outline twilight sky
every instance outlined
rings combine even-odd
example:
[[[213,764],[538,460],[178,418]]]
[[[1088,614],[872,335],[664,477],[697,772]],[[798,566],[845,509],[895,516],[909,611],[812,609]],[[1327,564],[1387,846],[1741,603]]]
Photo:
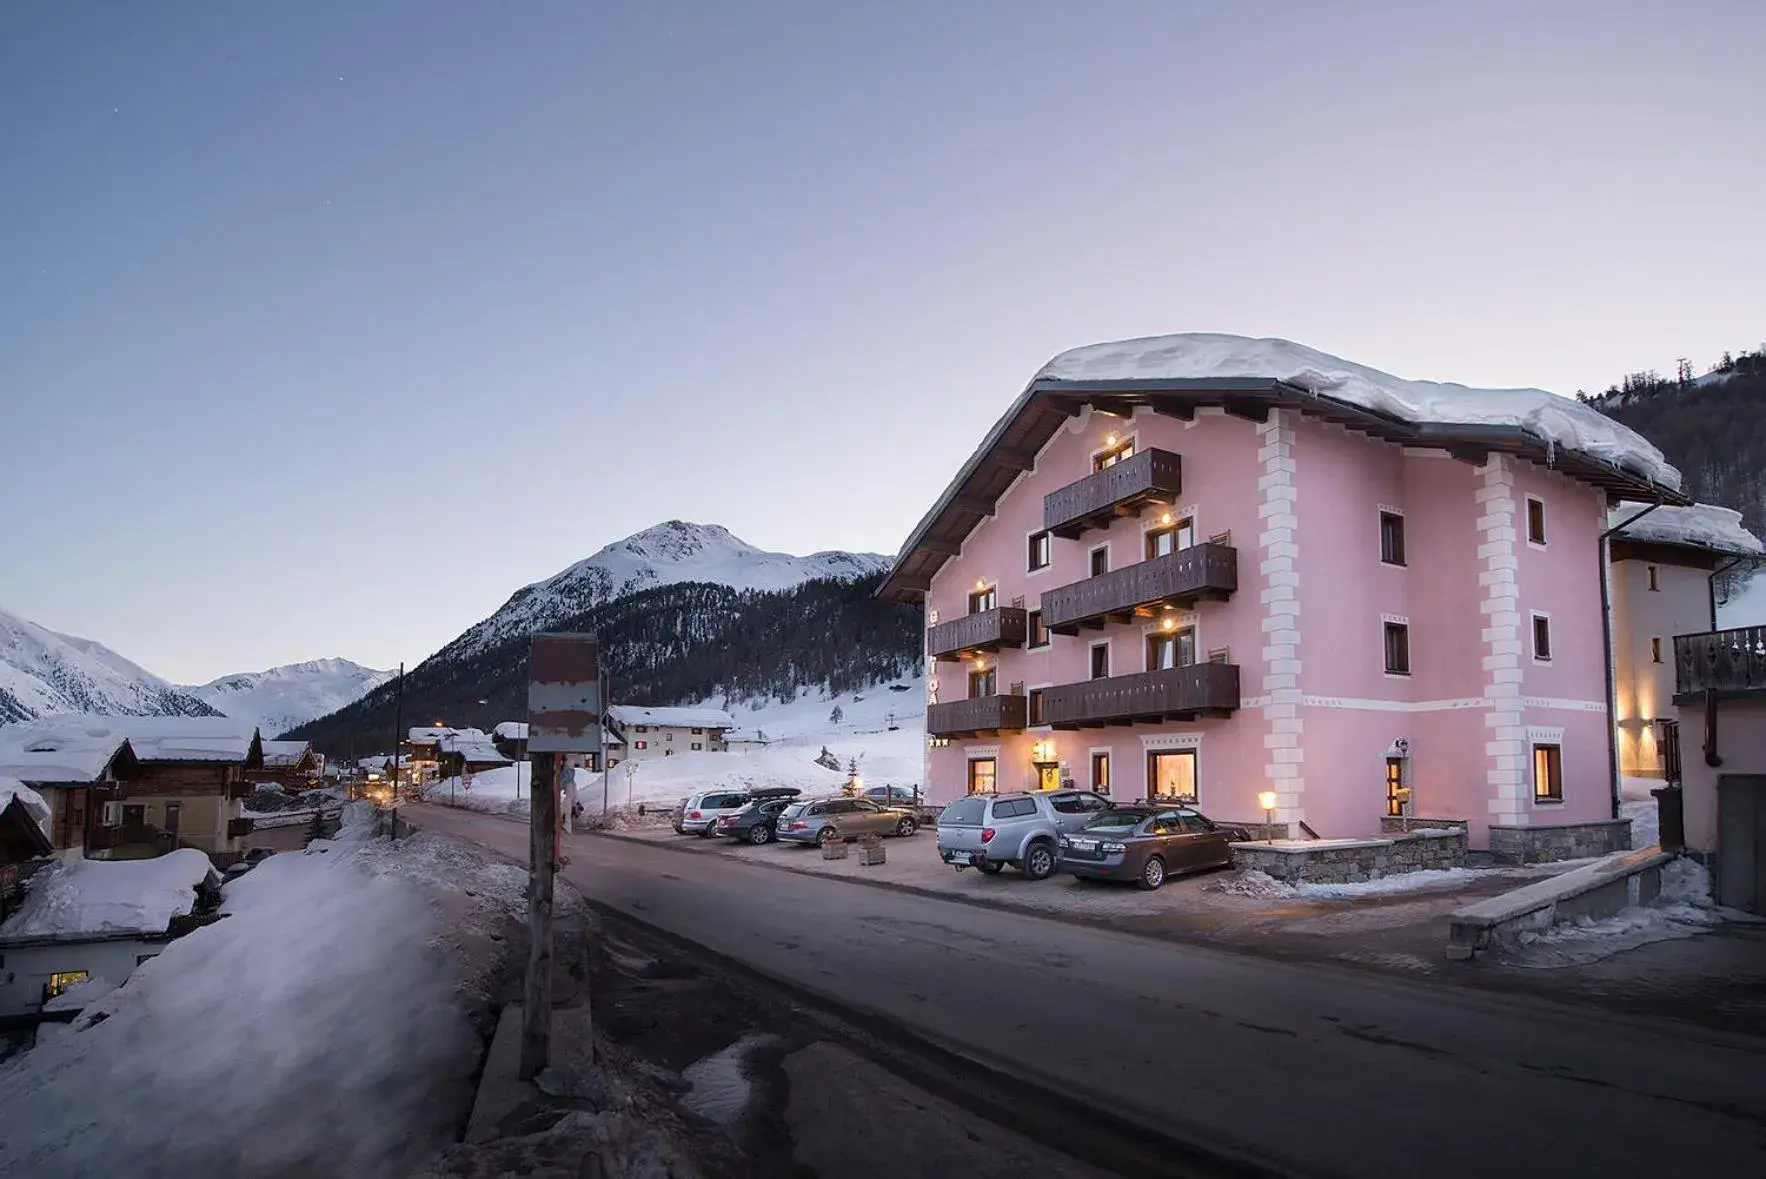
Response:
[[[0,609],[100,641],[179,682],[334,653],[379,666],[418,661],[529,582],[668,517],[720,523],[762,548],[894,550],[989,424],[1050,354],[1093,341],[1192,329],[1287,337],[1403,376],[1576,391],[1687,356],[1700,366],[1766,338],[1766,93],[1758,74],[1766,4],[1734,3],[932,3],[537,3],[104,4],[39,0],[0,6]]]

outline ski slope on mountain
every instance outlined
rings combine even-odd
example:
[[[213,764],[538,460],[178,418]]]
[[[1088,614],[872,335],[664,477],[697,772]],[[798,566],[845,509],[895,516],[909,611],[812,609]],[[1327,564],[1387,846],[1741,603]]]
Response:
[[[685,582],[702,582],[746,590],[786,590],[815,579],[852,579],[887,569],[891,560],[883,555],[827,551],[801,557],[764,551],[741,540],[721,526],[676,521],[659,524],[616,542],[551,577],[518,590],[501,609],[454,640],[443,652],[458,656],[472,655],[512,636],[530,634],[574,616],[595,605],[647,588]]]
[[[129,715],[213,715],[215,710],[99,643],[83,638],[58,633],[0,610],[0,724],[29,719],[49,713],[99,713]]]
[[[254,722],[267,740],[344,707],[391,678],[392,672],[375,670],[341,658],[328,658],[221,677],[204,685],[186,686],[183,690],[230,717]]]

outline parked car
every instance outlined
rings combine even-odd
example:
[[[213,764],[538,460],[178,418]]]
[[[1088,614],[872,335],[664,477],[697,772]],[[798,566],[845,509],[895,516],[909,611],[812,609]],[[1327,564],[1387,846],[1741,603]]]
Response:
[[[234,879],[248,872],[263,862],[275,853],[274,849],[264,848],[254,848],[247,851],[242,859],[229,866],[223,874],[225,879]]]
[[[1060,842],[1060,869],[1082,879],[1134,881],[1143,889],[1157,889],[1172,875],[1231,865],[1233,857],[1229,844],[1250,838],[1243,828],[1218,825],[1190,807],[1146,803],[1120,806],[1093,819],[1081,831],[1063,836]]]
[[[680,834],[694,833],[709,839],[714,833],[716,820],[723,816],[736,814],[755,801],[780,798],[794,798],[802,793],[798,788],[781,787],[738,791],[724,790],[703,792],[686,798],[675,813],[674,828]]]
[[[1010,863],[1032,880],[1043,880],[1055,872],[1059,857],[1059,840],[1112,808],[1109,800],[1093,792],[1071,789],[995,795],[970,795],[946,806],[938,819],[938,849],[942,860],[960,871],[970,866],[993,875]]]
[[[915,790],[909,787],[897,786],[873,786],[864,788],[859,795],[881,806],[916,807],[920,801]]]
[[[734,838],[758,845],[766,844],[776,838],[776,823],[781,813],[793,803],[788,797],[754,802],[736,814],[720,816],[716,821],[714,829],[716,835]]]
[[[783,841],[817,845],[871,834],[910,837],[919,827],[917,816],[910,811],[880,807],[869,799],[843,797],[794,803],[782,812],[776,824],[776,837]]]

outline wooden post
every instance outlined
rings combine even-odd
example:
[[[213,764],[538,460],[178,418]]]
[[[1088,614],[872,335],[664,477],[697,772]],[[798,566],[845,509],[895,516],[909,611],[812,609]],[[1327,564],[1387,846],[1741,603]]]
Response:
[[[529,906],[530,953],[524,991],[519,1079],[531,1080],[546,1067],[549,1059],[553,945],[552,925],[558,830],[558,791],[556,777],[558,755],[544,752],[530,755],[531,779]]]

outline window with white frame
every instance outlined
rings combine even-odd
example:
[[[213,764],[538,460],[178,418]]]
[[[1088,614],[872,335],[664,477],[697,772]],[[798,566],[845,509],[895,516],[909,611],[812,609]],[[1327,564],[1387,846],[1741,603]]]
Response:
[[[1552,658],[1552,642],[1550,618],[1547,614],[1540,612],[1533,612],[1531,616],[1532,628],[1533,657],[1536,662],[1550,662]]]

